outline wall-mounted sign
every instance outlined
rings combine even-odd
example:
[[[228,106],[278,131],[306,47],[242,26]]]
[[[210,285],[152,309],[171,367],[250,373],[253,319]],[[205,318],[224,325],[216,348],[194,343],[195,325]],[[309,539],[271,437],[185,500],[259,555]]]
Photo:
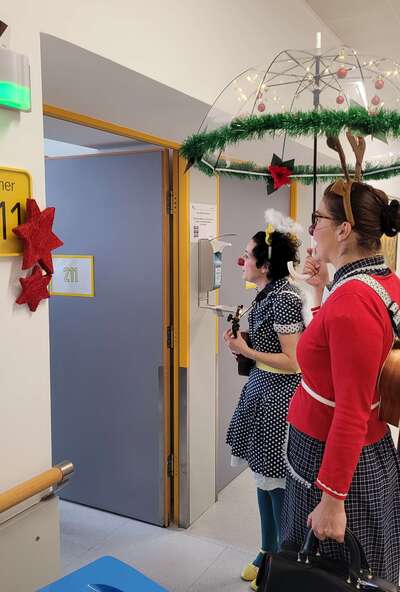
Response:
[[[190,238],[191,242],[198,242],[199,239],[212,239],[216,237],[217,233],[217,205],[198,203],[191,203],[190,210]]]
[[[94,257],[83,255],[53,255],[54,274],[51,281],[50,288],[50,292],[51,296],[94,297]]]
[[[0,48],[0,106],[9,109],[13,109],[21,111],[31,111],[31,96],[30,69],[28,57],[5,48]]]
[[[23,246],[21,241],[13,234],[12,229],[25,221],[26,200],[31,196],[31,179],[28,172],[22,170],[0,167],[0,256],[15,256],[20,255],[23,251]]]

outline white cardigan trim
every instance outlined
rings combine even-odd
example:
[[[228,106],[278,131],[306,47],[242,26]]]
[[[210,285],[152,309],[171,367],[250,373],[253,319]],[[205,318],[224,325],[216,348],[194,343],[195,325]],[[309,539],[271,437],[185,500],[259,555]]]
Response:
[[[306,392],[313,398],[319,402],[333,408],[336,406],[335,402],[324,397],[320,395],[314,391],[307,385],[303,379],[302,378],[301,385]],[[381,401],[376,401],[378,402],[373,403],[370,408],[373,410],[379,406],[380,402]]]
[[[348,494],[346,493],[337,492],[337,491],[331,488],[322,482],[317,478],[317,480],[318,484],[322,486],[323,488],[336,495],[342,497],[347,497]]]

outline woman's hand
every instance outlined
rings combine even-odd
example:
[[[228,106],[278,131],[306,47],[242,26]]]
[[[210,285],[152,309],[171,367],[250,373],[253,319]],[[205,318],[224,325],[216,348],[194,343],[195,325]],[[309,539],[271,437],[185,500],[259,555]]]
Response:
[[[344,538],[347,521],[347,519],[344,507],[344,502],[335,498],[324,492],[321,501],[309,515],[307,522],[307,526],[312,529],[317,538],[321,540],[332,539],[340,543],[344,543]]]
[[[227,329],[224,333],[224,339],[231,352],[235,354],[241,354],[245,356],[249,351],[249,347],[246,342],[241,335],[239,331],[235,339],[232,330]]]
[[[313,287],[322,292],[324,288],[329,281],[329,276],[328,269],[326,263],[322,262],[313,255],[313,249],[307,249],[308,256],[305,261],[304,266],[303,273],[312,276],[307,280],[307,284]]]

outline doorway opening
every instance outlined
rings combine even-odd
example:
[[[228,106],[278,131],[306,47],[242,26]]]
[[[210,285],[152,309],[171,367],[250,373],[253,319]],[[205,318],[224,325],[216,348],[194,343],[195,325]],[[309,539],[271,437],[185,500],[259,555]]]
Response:
[[[74,479],[60,495],[63,499],[166,527],[178,516],[176,442],[178,438],[175,406],[178,386],[174,377],[174,326],[177,322],[174,295],[175,272],[173,264],[176,241],[174,234],[174,218],[178,205],[178,190],[174,166],[177,159],[176,148],[151,144],[127,129],[125,136],[118,127],[101,121],[96,128],[91,119],[45,107],[44,128],[47,205],[56,207],[54,230],[65,243],[55,254],[55,269],[50,306],[50,331],[53,461],[71,457],[76,469]]]

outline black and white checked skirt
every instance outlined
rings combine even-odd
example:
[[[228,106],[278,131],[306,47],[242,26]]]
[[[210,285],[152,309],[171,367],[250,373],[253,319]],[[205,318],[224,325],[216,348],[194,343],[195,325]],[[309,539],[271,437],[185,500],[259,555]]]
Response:
[[[378,442],[363,448],[345,505],[348,527],[354,532],[364,549],[371,568],[374,574],[396,584],[399,582],[400,556],[400,467],[399,456],[394,446],[389,430],[385,437]],[[324,450],[324,443],[314,439],[290,426],[288,444],[288,467],[285,499],[282,520],[281,540],[284,546],[301,546],[307,531],[307,517],[320,501],[322,493],[314,484],[321,464]],[[325,541],[320,544],[320,552],[331,558],[342,560],[346,557],[343,546],[331,541]]]

